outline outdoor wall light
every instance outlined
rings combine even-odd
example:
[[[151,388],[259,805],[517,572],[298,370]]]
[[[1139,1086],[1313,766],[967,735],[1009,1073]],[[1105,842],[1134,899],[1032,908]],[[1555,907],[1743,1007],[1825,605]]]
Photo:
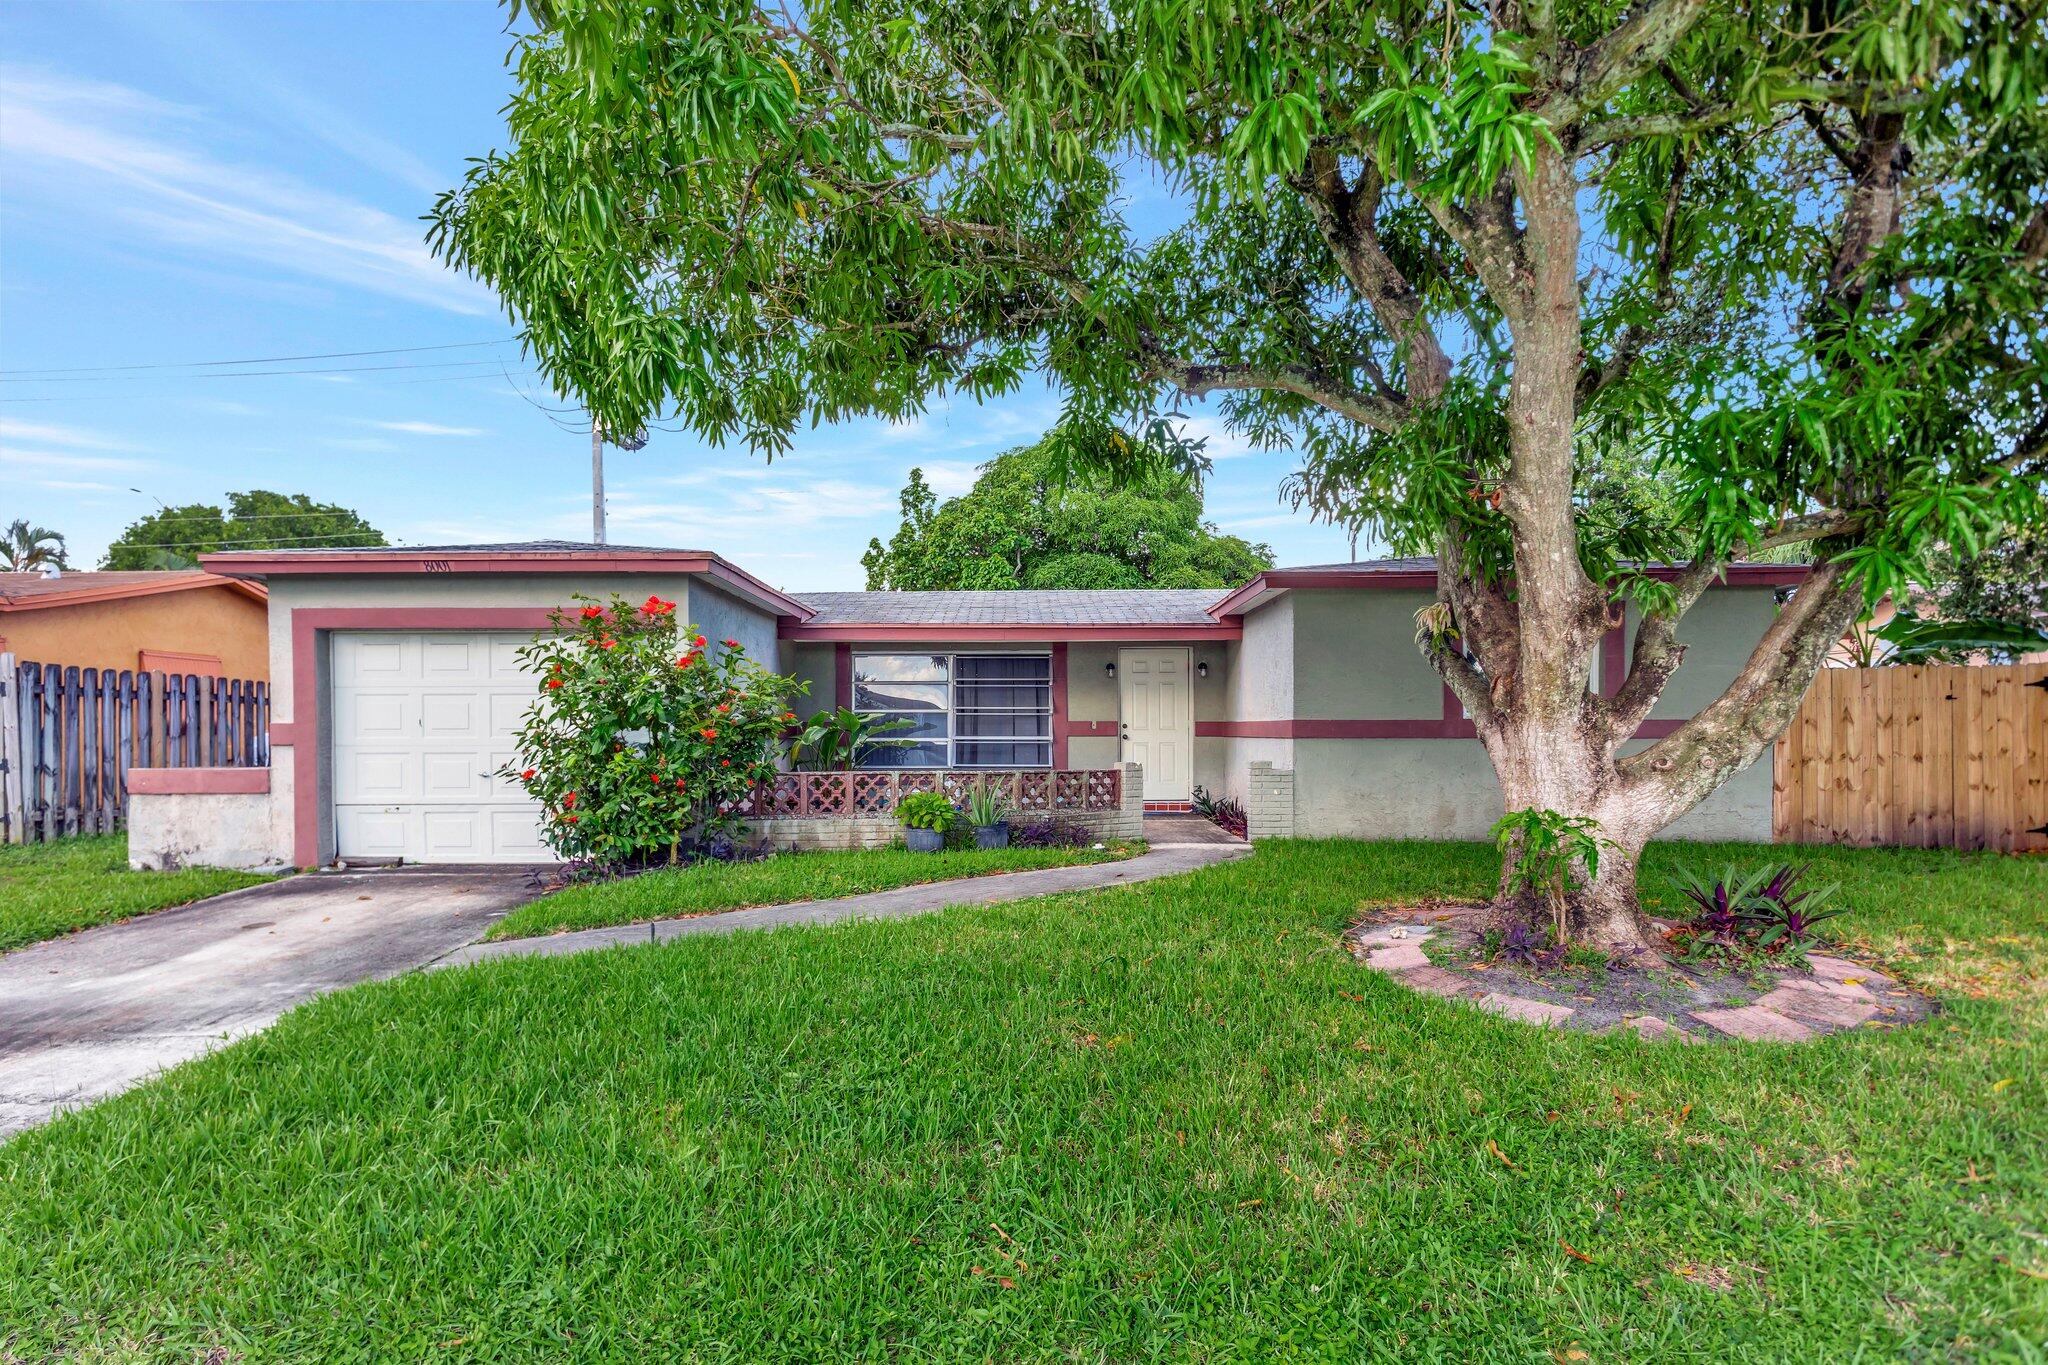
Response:
[[[1104,667],[1106,675],[1113,677],[1116,675],[1117,669],[1116,663],[1113,660],[1105,663]]]
[[[1196,668],[1197,676],[1205,678],[1209,675],[1209,667],[1206,661],[1198,661]]]

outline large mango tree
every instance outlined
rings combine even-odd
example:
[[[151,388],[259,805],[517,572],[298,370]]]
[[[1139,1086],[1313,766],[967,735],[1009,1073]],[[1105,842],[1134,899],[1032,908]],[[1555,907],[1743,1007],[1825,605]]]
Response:
[[[1054,442],[1077,462],[1200,461],[1171,416],[1190,397],[1207,397],[1236,430],[1300,453],[1292,496],[1399,552],[1435,555],[1439,588],[1417,641],[1472,717],[1511,811],[1550,812],[1598,832],[1598,873],[1568,883],[1569,936],[1623,951],[1651,948],[1634,891],[1639,850],[1773,742],[1831,646],[1867,602],[1908,588],[1931,560],[2043,521],[2048,32],[2033,0],[1484,0],[820,0],[797,9],[731,0],[548,0],[520,5],[506,141],[436,205],[432,244],[494,286],[558,389],[622,431],[661,415],[774,456],[800,424],[1002,394],[1041,374],[1064,403]],[[1664,738],[1628,745],[1682,660],[1684,617],[1734,560],[1773,552],[1812,564],[1722,693]],[[1625,682],[1593,685],[1599,641],[1630,610],[1638,621]]]

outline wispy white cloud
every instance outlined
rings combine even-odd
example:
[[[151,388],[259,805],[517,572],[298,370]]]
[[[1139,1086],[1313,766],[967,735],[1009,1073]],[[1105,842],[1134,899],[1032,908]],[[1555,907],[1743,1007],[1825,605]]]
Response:
[[[919,461],[917,467],[922,470],[925,480],[939,498],[944,499],[957,497],[969,491],[981,472],[980,464],[970,461],[944,460]]]
[[[134,90],[30,68],[0,67],[0,152],[15,201],[32,196],[62,210],[122,224],[147,239],[177,246],[203,258],[235,261],[466,314],[492,313],[494,302],[482,285],[449,270],[427,253],[418,224],[355,200],[309,186],[274,168],[229,163],[201,149],[190,112]]]
[[[214,22],[202,8],[176,5],[143,5],[124,11],[124,17],[145,27],[158,43],[177,48],[192,76],[209,82],[212,91],[258,118],[316,140],[357,163],[427,196],[449,187],[450,176],[438,172],[411,151],[383,137],[345,108],[320,98],[283,77],[238,40],[236,27]]]
[[[412,435],[443,437],[477,437],[487,434],[484,428],[464,426],[456,426],[417,420],[387,421],[369,420],[364,424],[378,429]]]
[[[134,449],[131,444],[79,427],[0,417],[0,441],[31,441],[81,450],[121,451]]]
[[[130,458],[96,455],[83,455],[73,452],[0,445],[0,465],[27,471],[32,474],[62,471],[137,471],[150,468],[149,462]]]

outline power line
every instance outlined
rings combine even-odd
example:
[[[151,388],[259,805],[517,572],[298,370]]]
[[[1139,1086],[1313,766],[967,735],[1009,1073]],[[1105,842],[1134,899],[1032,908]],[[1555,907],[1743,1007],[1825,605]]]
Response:
[[[341,352],[194,362],[161,362],[125,365],[0,371],[1,376],[22,376],[68,374],[87,374],[185,368],[216,368],[234,366],[414,353],[503,345],[518,340],[510,337],[487,341]]]
[[[120,540],[111,541],[109,548],[151,548],[184,549],[202,546],[251,545],[264,545],[268,548],[288,549],[304,543],[333,540],[360,540],[366,534],[360,531],[317,536],[290,537],[291,544],[270,544],[276,537],[256,537],[225,540],[213,540],[201,537],[179,542],[142,543]],[[360,548],[393,548],[386,546],[366,545]]]
[[[235,377],[268,377],[414,370],[423,369],[456,369],[492,366],[499,363],[492,360],[427,362],[365,366],[262,370],[235,370],[166,376],[178,380],[207,380]],[[0,375],[0,382],[61,383],[108,383],[123,382],[122,377],[110,374],[83,374],[43,378],[20,375]]]

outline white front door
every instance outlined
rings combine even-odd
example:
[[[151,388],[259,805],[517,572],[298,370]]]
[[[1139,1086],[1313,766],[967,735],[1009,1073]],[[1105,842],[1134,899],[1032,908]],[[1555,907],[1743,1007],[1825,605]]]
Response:
[[[515,753],[514,733],[536,694],[536,678],[521,669],[515,651],[531,639],[530,633],[440,632],[338,633],[332,637],[332,792],[338,856],[440,863],[553,861],[554,856],[540,840],[540,810],[516,781],[493,776]]]
[[[1188,801],[1192,795],[1192,700],[1189,651],[1184,647],[1127,648],[1120,651],[1118,667],[1121,691],[1122,760],[1143,764],[1146,801]]]

